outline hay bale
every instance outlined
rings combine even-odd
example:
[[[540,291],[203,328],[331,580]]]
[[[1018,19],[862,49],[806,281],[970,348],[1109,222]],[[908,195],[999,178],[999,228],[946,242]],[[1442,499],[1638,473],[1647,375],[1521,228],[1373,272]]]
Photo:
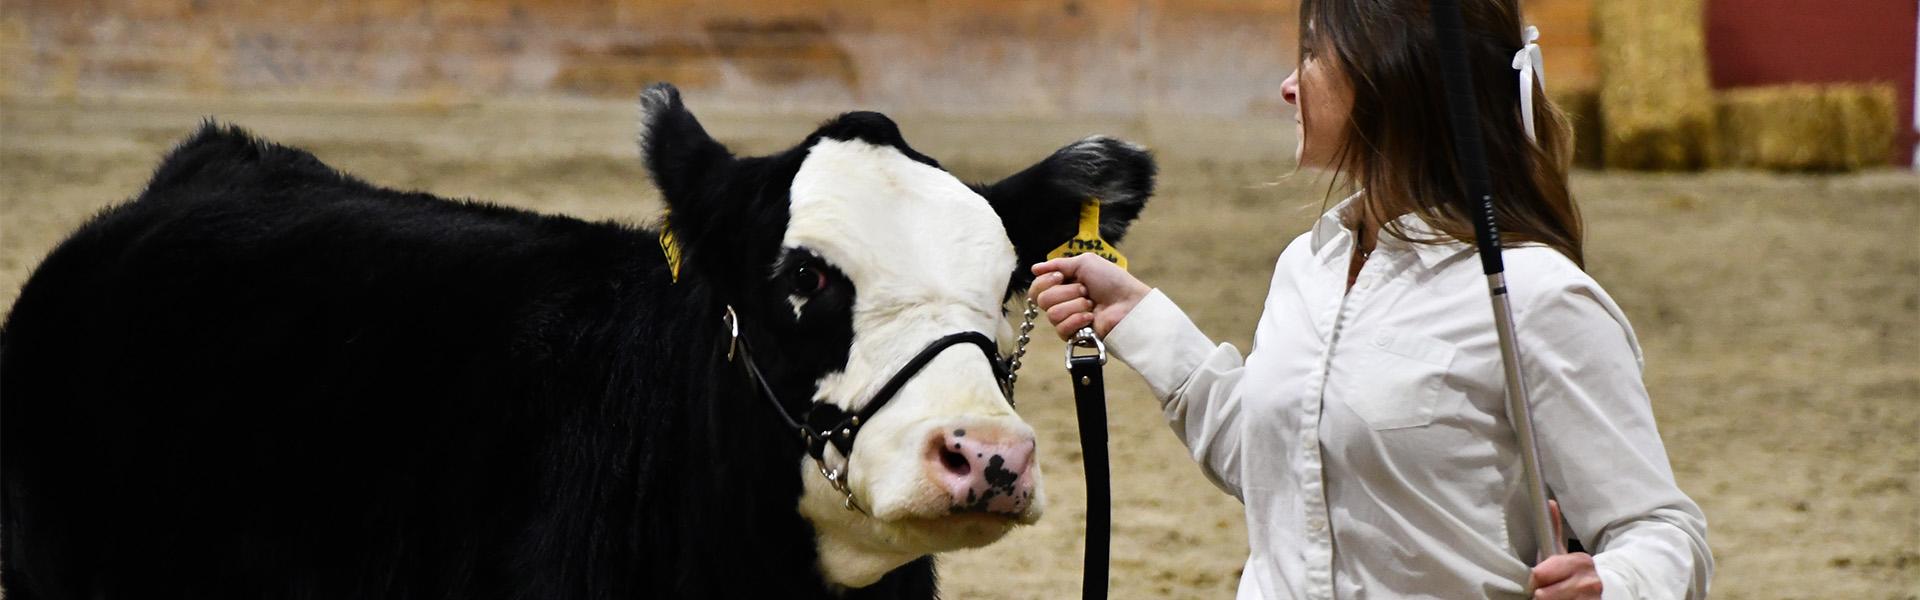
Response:
[[[1599,91],[1589,88],[1565,90],[1551,90],[1549,94],[1553,101],[1567,117],[1574,136],[1573,143],[1574,154],[1573,163],[1576,168],[1599,169],[1603,167],[1602,139],[1604,135],[1599,106]]]
[[[1702,0],[1607,0],[1594,3],[1599,68],[1603,82],[1599,100],[1603,133],[1602,148],[1605,163],[1610,168],[1661,170],[1694,170],[1712,166],[1715,113],[1706,57]]]
[[[1722,92],[1716,100],[1719,125],[1719,158],[1723,165],[1785,171],[1844,171],[1888,163],[1898,125],[1897,96],[1891,84],[1865,85],[1796,85],[1753,87]]]

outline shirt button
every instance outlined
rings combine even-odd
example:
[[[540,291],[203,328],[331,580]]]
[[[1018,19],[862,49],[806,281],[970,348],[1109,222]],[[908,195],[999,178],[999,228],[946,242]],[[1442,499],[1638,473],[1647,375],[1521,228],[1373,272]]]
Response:
[[[1371,281],[1369,278],[1361,278],[1356,284],[1356,286],[1362,289],[1367,289],[1370,287]]]
[[[1317,516],[1309,518],[1307,523],[1310,530],[1314,532],[1320,532],[1326,528],[1326,521],[1323,517]]]
[[[1390,343],[1391,337],[1387,334],[1383,333],[1376,336],[1373,340],[1373,344],[1377,347],[1385,347]]]

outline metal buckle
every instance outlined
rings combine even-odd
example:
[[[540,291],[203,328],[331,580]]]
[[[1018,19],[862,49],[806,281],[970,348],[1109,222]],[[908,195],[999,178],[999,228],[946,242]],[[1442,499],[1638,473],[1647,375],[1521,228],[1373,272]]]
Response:
[[[850,511],[866,514],[865,510],[856,503],[851,490],[846,471],[842,468],[829,469],[822,461],[816,461],[820,473],[829,483],[832,488],[843,495],[843,509]]]
[[[736,313],[731,305],[726,305],[723,317],[723,322],[729,331],[729,344],[727,356],[728,362],[732,362],[736,354],[739,338],[739,325]]]
[[[1107,352],[1103,342],[1095,334],[1091,326],[1080,329],[1068,343],[1065,351],[1067,366],[1071,370],[1073,360],[1089,355],[1076,355],[1076,348],[1087,348],[1095,350],[1100,365],[1104,366],[1107,362]]]
[[[847,487],[843,479],[845,474],[841,470],[828,468],[824,463],[818,464],[820,473],[829,481],[831,486],[837,491],[846,493]]]

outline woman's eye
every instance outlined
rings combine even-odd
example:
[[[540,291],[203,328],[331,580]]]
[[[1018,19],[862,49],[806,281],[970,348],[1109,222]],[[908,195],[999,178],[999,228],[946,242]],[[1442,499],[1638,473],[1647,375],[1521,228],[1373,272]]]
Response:
[[[804,296],[811,295],[823,290],[827,284],[827,277],[824,271],[812,267],[802,266],[794,271],[791,280],[793,294]]]

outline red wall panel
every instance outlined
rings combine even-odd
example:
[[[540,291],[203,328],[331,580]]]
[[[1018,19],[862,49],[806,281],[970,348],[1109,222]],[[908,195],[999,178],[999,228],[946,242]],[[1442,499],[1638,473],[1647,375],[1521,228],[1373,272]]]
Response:
[[[1914,0],[1708,0],[1707,39],[1713,83],[1719,88],[1788,83],[1886,82],[1894,84],[1900,96],[1901,128],[1896,140],[1899,164],[1911,164],[1914,135],[1916,20],[1920,4]]]

